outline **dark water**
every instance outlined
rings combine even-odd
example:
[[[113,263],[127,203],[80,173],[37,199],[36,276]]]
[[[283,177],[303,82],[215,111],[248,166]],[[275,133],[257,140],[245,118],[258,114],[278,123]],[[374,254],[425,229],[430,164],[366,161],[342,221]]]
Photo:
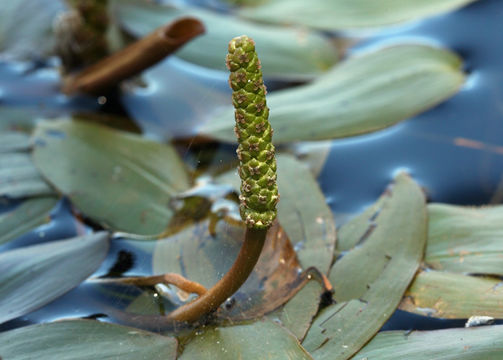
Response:
[[[462,56],[468,76],[466,84],[457,95],[433,109],[388,129],[373,134],[333,141],[327,161],[319,177],[321,187],[337,219],[359,212],[378,197],[397,171],[405,169],[425,188],[430,201],[469,205],[503,202],[503,64],[503,3],[499,0],[482,0],[456,12],[386,31],[357,45],[350,52],[356,53],[386,44],[409,42],[427,43],[450,48]],[[176,59],[169,59],[145,74],[146,87],[125,89],[121,99],[102,104],[93,98],[69,98],[58,94],[58,73],[48,64],[0,64],[0,104],[33,107],[52,114],[64,114],[74,110],[115,110],[122,107],[133,117],[139,120],[147,135],[165,139],[175,136],[193,134],[195,128],[217,107],[228,103],[230,91],[227,86],[227,74],[200,68]],[[0,326],[0,330],[68,317],[97,316],[104,312],[101,300],[106,298],[93,283],[86,282],[59,299],[39,310]],[[132,243],[114,240],[108,258],[94,275],[145,275],[151,273],[151,262],[148,254]],[[34,243],[69,237],[90,230],[71,217],[69,204],[62,201],[52,213],[52,222],[31,232],[12,242],[8,247],[25,246]],[[449,320],[433,319],[397,311],[382,329],[429,329],[464,326],[464,320]],[[189,147],[185,152],[187,156],[197,159],[199,150]],[[116,298],[116,306],[124,305],[123,300]],[[222,147],[221,152],[225,153],[230,149]],[[5,209],[13,204],[0,205]]]

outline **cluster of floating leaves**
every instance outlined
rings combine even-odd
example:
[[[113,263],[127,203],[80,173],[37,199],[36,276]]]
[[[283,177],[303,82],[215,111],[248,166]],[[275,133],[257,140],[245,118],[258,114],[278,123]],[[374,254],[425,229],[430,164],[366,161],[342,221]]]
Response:
[[[265,358],[365,359],[498,358],[503,346],[503,326],[421,332],[378,332],[396,309],[439,318],[465,319],[473,315],[500,318],[503,297],[501,255],[502,207],[469,208],[440,204],[427,204],[421,188],[406,174],[400,174],[373,205],[337,230],[332,215],[314,175],[323,162],[318,156],[302,161],[283,150],[278,157],[279,221],[270,231],[263,254],[249,280],[217,313],[207,325],[182,331],[162,326],[163,313],[191,299],[191,294],[162,286],[143,290],[123,308],[110,308],[105,311],[111,321],[127,326],[77,318],[28,326],[0,333],[0,358],[83,359],[118,357],[122,359]],[[123,119],[113,121],[79,116],[44,120],[34,110],[1,108],[0,113],[0,195],[15,205],[0,214],[0,324],[16,319],[46,305],[85,281],[103,283],[103,292],[120,299],[121,284],[92,277],[110,252],[110,242],[125,242],[149,255],[152,265],[151,274],[178,273],[209,288],[226,272],[236,255],[245,230],[236,213],[238,180],[233,161],[217,166],[196,167],[179,152],[187,143],[160,143],[128,130]],[[461,59],[449,50],[425,45],[403,44],[344,58],[344,49],[356,40],[349,35],[337,37],[323,32],[373,28],[422,18],[452,10],[471,2],[464,0],[390,2],[376,8],[369,0],[316,0],[313,5],[303,1],[270,0],[253,7],[233,3],[223,11],[185,6],[165,6],[137,0],[121,0],[108,3],[114,28],[139,38],[169,21],[188,14],[202,20],[208,32],[175,53],[178,58],[208,69],[223,70],[227,41],[244,32],[255,39],[266,78],[284,81],[309,81],[293,88],[272,91],[268,100],[277,144],[346,137],[384,129],[436,105],[456,93],[465,81]],[[51,23],[65,5],[57,1],[8,0],[0,10],[0,48],[8,57],[27,60],[51,54]],[[210,121],[198,124],[198,138],[234,143],[230,98],[227,107],[210,113]],[[45,240],[43,230],[62,201],[70,201],[73,211],[84,219],[75,221],[73,235]],[[319,274],[327,275],[335,289],[332,299]],[[37,234],[39,242],[28,244],[18,241],[27,233]],[[25,21],[26,8],[38,16],[32,21]],[[164,297],[163,306],[151,306],[159,296]],[[154,241],[137,240],[143,236],[155,237]],[[335,20],[331,14],[345,14]]]

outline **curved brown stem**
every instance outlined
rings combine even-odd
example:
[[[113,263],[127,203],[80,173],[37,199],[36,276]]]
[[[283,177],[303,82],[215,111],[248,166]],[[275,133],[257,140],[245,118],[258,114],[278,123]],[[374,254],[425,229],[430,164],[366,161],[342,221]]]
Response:
[[[117,84],[121,81],[136,75],[160,61],[175,51],[180,47],[193,38],[205,32],[204,26],[198,19],[186,17],[175,21],[167,25],[157,29],[145,37],[76,74],[68,76],[64,81],[62,91],[67,94],[71,94],[79,92],[91,94],[97,94]]]
[[[105,278],[91,279],[91,281],[99,283],[109,283],[124,284],[138,286],[153,286],[157,284],[173,285],[188,293],[194,293],[199,295],[203,295],[207,291],[205,287],[199,283],[187,279],[181,275],[174,273],[164,273],[166,274],[159,275],[140,277],[111,278]]]
[[[226,300],[236,292],[246,280],[252,271],[260,256],[266,237],[267,229],[255,229],[247,228],[244,241],[242,245],[239,253],[234,263],[228,272],[211,288],[205,293],[193,301],[180,307],[167,315],[167,319],[182,322],[194,322],[201,318],[201,317],[214,311]]]

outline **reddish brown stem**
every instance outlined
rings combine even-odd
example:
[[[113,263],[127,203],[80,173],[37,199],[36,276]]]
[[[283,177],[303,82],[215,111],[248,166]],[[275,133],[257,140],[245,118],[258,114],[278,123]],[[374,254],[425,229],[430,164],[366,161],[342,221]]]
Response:
[[[94,279],[94,282],[105,283],[118,283],[139,286],[153,286],[157,284],[173,285],[188,293],[194,293],[202,296],[207,290],[204,286],[196,282],[187,279],[181,275],[174,273],[166,273],[166,274],[142,277],[109,278],[99,279]]]
[[[180,322],[195,322],[203,316],[216,310],[222,303],[236,292],[246,280],[252,271],[260,256],[266,237],[267,229],[255,229],[247,228],[244,241],[242,245],[239,253],[234,263],[228,272],[211,288],[205,293],[193,301],[180,307],[167,315],[167,319]]]
[[[204,25],[198,20],[194,18],[182,18],[157,29],[145,37],[93,65],[74,75],[69,76],[64,80],[62,91],[67,94],[73,94],[79,92],[91,94],[99,94],[117,84],[121,81],[136,75],[160,61],[175,51],[191,39],[205,32]]]

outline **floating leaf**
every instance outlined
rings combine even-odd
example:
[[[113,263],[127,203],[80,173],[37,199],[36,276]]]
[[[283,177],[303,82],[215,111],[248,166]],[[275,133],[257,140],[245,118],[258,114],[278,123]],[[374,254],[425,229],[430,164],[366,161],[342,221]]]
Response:
[[[440,204],[430,204],[428,208],[429,212],[429,234],[426,251],[425,261],[432,269],[461,273],[503,275],[503,244],[501,240],[503,236],[503,206],[473,208]]]
[[[57,14],[64,10],[65,6],[62,1],[46,0],[33,1],[29,0],[3,0],[0,9],[0,52],[7,53],[8,57],[23,58],[44,56],[51,52],[54,45],[52,33],[52,27],[53,21]]]
[[[210,327],[196,332],[185,346],[183,352],[179,358],[180,360],[199,359],[219,359],[223,360],[248,359],[312,359],[310,355],[306,352],[295,337],[278,325],[268,320],[260,320],[251,324],[247,324],[227,327]]]
[[[475,1],[476,0],[423,0],[419,1],[411,0],[380,0],[378,4],[373,0],[318,0],[307,2],[300,0],[268,0],[263,4],[255,7],[245,8],[238,12],[243,17],[263,22],[283,24],[298,24],[325,30],[343,30],[359,28],[367,28],[385,26],[419,19],[451,11]]]
[[[256,24],[238,19],[232,16],[193,7],[187,7],[179,8],[150,4],[136,0],[122,1],[116,2],[114,13],[121,25],[129,32],[137,36],[144,36],[160,26],[176,18],[184,16],[192,16],[201,20],[205,25],[207,32],[187,45],[177,52],[177,56],[187,61],[203,66],[215,69],[225,70],[225,62],[222,56],[226,54],[228,41],[236,36],[246,34],[256,41],[265,76],[291,79],[304,80],[312,78],[323,73],[331,67],[337,60],[336,51],[329,39],[322,35],[308,30]]]
[[[39,171],[35,166],[30,155],[25,152],[16,152],[0,153],[0,196],[5,196],[11,198],[18,198],[32,196],[49,195],[54,194],[54,190],[49,185],[42,177]]]
[[[39,308],[57,298],[76,286],[97,269],[107,254],[108,246],[108,235],[104,232],[94,234],[12,250],[0,254],[0,323],[10,320]]]
[[[457,92],[464,82],[464,75],[461,69],[461,59],[449,51],[428,46],[414,45],[402,45],[382,49],[349,59],[322,77],[309,84],[275,92],[269,95],[267,100],[270,111],[270,120],[275,132],[273,140],[276,144],[301,140],[322,140],[352,136],[382,129],[430,108],[448,98]],[[235,136],[233,132],[233,108],[229,108],[217,114],[201,127],[201,133],[225,142],[235,142]]]
[[[132,328],[90,320],[73,320],[27,326],[0,334],[0,346],[2,358],[6,360],[14,359],[19,360],[29,360],[33,359],[42,360],[85,360],[108,359],[134,360],[141,359],[161,360],[176,359],[177,347],[176,339]]]
[[[314,322],[302,344],[318,359],[348,359],[370,340],[395,310],[420,264],[426,239],[426,211],[425,200],[420,188],[404,173],[396,178],[394,186],[386,192],[378,202],[381,206],[372,214],[364,213],[368,220],[359,222],[366,230],[356,230],[364,236],[359,240],[360,246],[351,251],[335,263],[331,270],[330,279],[334,286],[336,299],[341,302],[324,309]]]
[[[236,259],[244,237],[244,227],[221,221],[216,224],[215,235],[210,234],[207,221],[189,227],[169,238],[158,241],[153,257],[153,268],[155,274],[170,273],[177,273],[208,288],[214,285],[228,270]],[[308,279],[300,274],[300,267],[293,249],[283,229],[276,224],[269,229],[263,251],[258,262],[249,278],[233,296],[232,304],[221,309],[219,316],[235,320],[251,319],[265,314],[279,307],[291,298],[298,290],[304,286]]]
[[[27,200],[13,210],[12,211],[0,214],[0,245],[16,238],[40,225],[49,222],[49,212],[57,203],[58,199],[54,197],[42,197]]]
[[[387,360],[422,360],[426,359],[461,360],[500,360],[503,356],[503,326],[484,326],[484,327],[465,329],[451,329],[432,331],[415,331],[411,333],[400,331],[381,332],[354,357],[355,360],[372,359]]]
[[[322,295],[326,290],[318,281],[310,281],[291,299],[281,308],[269,314],[268,317],[273,320],[279,320],[282,326],[286,328],[300,340],[304,338],[311,324],[314,317],[318,311],[320,300]]]
[[[468,276],[460,274],[437,271],[423,271],[418,274],[408,290],[401,304],[400,309],[422,315],[441,318],[459,318],[466,319],[473,315],[485,315],[503,319],[503,309],[501,305],[503,301],[503,284],[500,279]]]
[[[40,123],[36,130],[34,157],[35,163],[47,179],[61,192],[70,198],[83,213],[107,227],[137,234],[157,234],[165,229],[174,212],[170,207],[170,200],[173,195],[187,188],[189,181],[183,165],[173,147],[144,139],[140,136],[113,130],[99,125],[75,121],[60,121]]]
[[[335,226],[332,214],[316,181],[309,170],[300,162],[290,155],[277,155],[277,166],[278,186],[281,197],[278,207],[278,220],[287,233],[296,250],[301,265],[304,269],[313,266],[327,274],[333,259],[333,251],[336,239]],[[222,174],[216,181],[232,185],[235,189],[239,189],[239,178],[235,170]]]

